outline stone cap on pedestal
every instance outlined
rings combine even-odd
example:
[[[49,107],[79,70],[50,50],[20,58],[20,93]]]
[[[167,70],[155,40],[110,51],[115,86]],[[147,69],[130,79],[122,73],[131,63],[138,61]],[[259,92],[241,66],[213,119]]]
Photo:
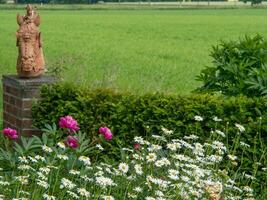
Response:
[[[3,82],[4,82],[9,85],[16,87],[18,87],[22,89],[27,88],[27,89],[34,88],[38,88],[42,85],[44,84],[48,84],[56,82],[57,79],[55,77],[43,75],[43,76],[32,78],[21,78],[17,75],[3,75]]]

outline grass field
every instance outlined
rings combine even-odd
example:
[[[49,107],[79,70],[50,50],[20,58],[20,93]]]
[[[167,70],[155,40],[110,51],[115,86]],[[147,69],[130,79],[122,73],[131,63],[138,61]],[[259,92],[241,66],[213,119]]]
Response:
[[[42,21],[41,28],[45,55],[48,68],[53,67],[65,67],[63,74],[66,80],[87,84],[93,87],[111,87],[119,90],[130,91],[137,93],[152,92],[156,91],[185,94],[195,89],[201,83],[195,82],[195,77],[205,65],[210,65],[209,51],[212,45],[216,44],[221,40],[236,39],[246,34],[252,34],[259,33],[267,36],[267,9],[220,9],[201,10],[63,10],[40,10]],[[17,29],[16,18],[16,12],[24,14],[24,10],[0,10],[0,75],[15,73],[17,51],[15,33]]]

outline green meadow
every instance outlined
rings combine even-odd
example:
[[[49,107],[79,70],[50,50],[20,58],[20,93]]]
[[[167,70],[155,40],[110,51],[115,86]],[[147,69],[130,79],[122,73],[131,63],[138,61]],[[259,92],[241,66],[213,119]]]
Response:
[[[195,81],[195,77],[205,65],[210,65],[209,53],[212,45],[216,45],[220,40],[237,39],[243,35],[259,33],[267,36],[267,13],[265,9],[228,9],[226,10],[90,10],[40,11],[42,19],[41,27],[44,51],[48,69],[57,67],[63,69],[63,77],[67,80],[89,85],[93,87],[110,87],[120,90],[125,90],[139,93],[161,91],[165,92],[188,93],[201,84]],[[1,75],[15,73],[17,51],[15,33],[17,29],[16,18],[16,12],[23,14],[24,10],[13,10],[9,11],[1,10],[0,15],[1,22],[0,27],[0,63]]]
[[[108,87],[123,91],[130,91],[136,93],[155,92],[187,94],[201,84],[194,79],[205,65],[211,65],[210,53],[212,45],[218,44],[220,40],[238,39],[246,34],[251,35],[258,33],[267,36],[267,9],[241,9],[214,9],[156,10],[151,9],[123,10],[39,10],[42,21],[40,28],[42,35],[44,52],[48,70],[53,71],[58,68],[65,80],[87,85],[91,87]],[[16,18],[17,13],[24,14],[25,10],[9,10],[1,9],[0,14],[0,74],[15,74],[17,51],[15,33],[17,29]]]

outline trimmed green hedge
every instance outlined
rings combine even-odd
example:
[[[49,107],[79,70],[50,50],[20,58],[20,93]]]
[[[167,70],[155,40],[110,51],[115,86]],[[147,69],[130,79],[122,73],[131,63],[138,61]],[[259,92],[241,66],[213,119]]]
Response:
[[[245,126],[246,131],[242,137],[244,141],[250,143],[259,131],[262,133],[266,143],[267,123],[267,101],[263,98],[258,98],[236,97],[226,98],[222,96],[214,96],[206,94],[196,94],[185,96],[155,94],[137,95],[122,93],[117,93],[111,90],[101,89],[92,91],[69,84],[59,84],[43,87],[41,91],[41,100],[33,108],[33,117],[38,128],[43,127],[45,123],[57,122],[60,116],[71,115],[79,122],[81,129],[85,131],[92,137],[98,135],[98,128],[102,125],[106,125],[111,128],[115,136],[123,138],[123,143],[130,144],[134,136],[161,133],[161,127],[173,130],[180,136],[193,133],[198,135],[205,139],[210,130],[215,129],[214,124],[213,117],[216,116],[224,120],[217,124],[215,128],[224,130],[228,123],[239,123]],[[194,115],[199,115],[204,117],[204,123],[199,123],[201,127],[196,131],[194,120]],[[229,133],[234,138],[236,130],[228,129]]]
[[[233,139],[237,136],[238,131],[234,124],[238,123],[244,126],[246,131],[241,133],[240,140],[252,146],[244,152],[238,148],[236,154],[239,157],[243,157],[244,161],[242,165],[245,171],[251,173],[252,169],[266,166],[267,162],[266,154],[267,144],[267,102],[265,98],[231,97],[217,96],[206,94],[194,94],[186,96],[155,94],[135,95],[127,93],[119,93],[106,89],[92,90],[68,84],[59,84],[42,87],[41,94],[41,100],[34,105],[32,110],[35,125],[41,129],[46,124],[50,124],[54,122],[58,125],[58,120],[61,116],[72,115],[78,122],[82,131],[85,131],[92,140],[92,144],[100,142],[98,134],[98,130],[100,126],[105,125],[111,129],[114,135],[114,139],[104,144],[105,152],[100,156],[104,156],[116,158],[120,158],[120,147],[132,146],[134,136],[149,136],[152,134],[162,134],[161,128],[164,127],[174,131],[174,137],[180,138],[186,135],[194,134],[200,136],[201,142],[210,137],[211,130],[221,130],[227,134],[226,144],[231,147]],[[259,195],[267,187],[261,184],[266,182],[267,178],[265,173],[259,172],[255,175],[258,181],[257,192]],[[201,122],[196,122],[193,118],[197,115],[202,116],[205,120]],[[222,119],[222,122],[213,122],[215,116]],[[260,159],[261,165],[257,164]]]

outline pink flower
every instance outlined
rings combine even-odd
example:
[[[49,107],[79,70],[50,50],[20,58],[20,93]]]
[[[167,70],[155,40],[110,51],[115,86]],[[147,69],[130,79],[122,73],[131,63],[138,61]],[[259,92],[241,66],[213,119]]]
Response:
[[[75,149],[79,146],[78,141],[78,139],[76,137],[72,136],[68,136],[66,142],[65,140],[65,145],[71,147],[69,148]]]
[[[106,140],[111,140],[113,136],[111,132],[109,131],[105,133],[104,136]]]
[[[134,145],[134,149],[137,150],[138,150],[142,147],[141,146],[139,143],[135,143]]]
[[[104,136],[106,140],[111,140],[113,138],[113,134],[112,133],[108,127],[100,127],[99,129],[99,133],[103,135]]]
[[[59,122],[59,126],[62,128],[64,128],[68,129],[72,132],[77,132],[75,131],[79,130],[78,124],[76,120],[71,117],[73,116],[64,116],[66,117],[61,117]]]
[[[17,131],[14,129],[10,128],[6,128],[3,130],[3,134],[7,137],[12,140],[16,140],[18,137]]]

